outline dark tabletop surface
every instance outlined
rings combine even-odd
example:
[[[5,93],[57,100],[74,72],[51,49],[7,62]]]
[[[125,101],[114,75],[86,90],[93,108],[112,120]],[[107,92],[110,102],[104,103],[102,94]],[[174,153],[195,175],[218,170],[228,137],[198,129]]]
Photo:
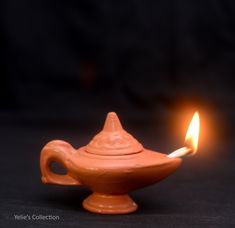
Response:
[[[231,227],[235,227],[235,199],[234,195],[235,189],[234,179],[235,175],[235,156],[232,152],[234,144],[229,138],[213,146],[204,145],[196,156],[184,158],[183,165],[170,177],[159,183],[131,193],[132,198],[139,204],[139,209],[135,213],[127,215],[103,215],[93,214],[84,210],[82,206],[83,199],[89,195],[90,191],[83,187],[68,187],[42,184],[40,179],[39,158],[41,149],[46,142],[56,138],[63,139],[70,142],[75,147],[85,145],[97,131],[101,128],[104,118],[97,117],[95,121],[100,124],[92,125],[79,121],[75,124],[50,124],[44,125],[37,122],[33,124],[18,120],[10,122],[9,120],[1,124],[0,132],[1,140],[1,156],[0,171],[1,175],[0,202],[0,227],[118,227]],[[158,130],[140,122],[132,125],[127,124],[126,128],[140,140],[146,147],[167,153],[180,145],[181,137],[174,141],[173,134],[159,126]],[[14,215],[32,215],[59,215],[59,220],[16,220]]]

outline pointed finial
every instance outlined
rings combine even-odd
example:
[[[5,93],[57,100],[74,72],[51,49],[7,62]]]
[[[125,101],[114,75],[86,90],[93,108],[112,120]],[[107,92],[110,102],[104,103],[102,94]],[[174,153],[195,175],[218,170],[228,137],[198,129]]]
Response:
[[[103,131],[110,132],[116,131],[120,131],[123,130],[122,126],[118,117],[116,113],[114,112],[109,112],[107,115],[103,129]]]

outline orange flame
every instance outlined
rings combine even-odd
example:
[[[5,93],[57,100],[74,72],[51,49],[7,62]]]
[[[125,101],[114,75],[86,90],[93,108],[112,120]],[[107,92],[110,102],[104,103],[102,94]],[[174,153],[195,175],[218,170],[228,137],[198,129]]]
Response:
[[[191,121],[189,126],[185,137],[185,141],[186,145],[192,149],[192,154],[195,154],[198,148],[199,133],[200,129],[200,124],[199,113],[197,112],[196,111]]]

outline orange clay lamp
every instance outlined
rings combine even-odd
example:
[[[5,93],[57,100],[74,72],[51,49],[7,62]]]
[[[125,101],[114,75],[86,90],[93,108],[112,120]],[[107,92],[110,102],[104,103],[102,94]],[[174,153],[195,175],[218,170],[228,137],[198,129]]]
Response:
[[[192,154],[196,152],[199,132],[199,116],[196,112],[189,126],[185,142],[185,147],[179,149],[168,155],[153,151],[145,148],[131,135],[124,130],[115,112],[109,112],[102,131],[95,136],[89,144],[78,149],[74,149],[69,143],[59,140],[54,140],[45,145],[41,152],[40,165],[43,183],[49,184],[68,185],[83,185],[91,189],[94,192],[83,201],[83,207],[91,212],[105,214],[124,214],[134,212],[138,207],[136,203],[129,197],[128,192],[156,183],[165,178],[175,171],[180,165],[182,161],[181,157],[187,154]],[[63,165],[68,172],[64,175],[56,174],[51,169],[51,162],[57,162]]]

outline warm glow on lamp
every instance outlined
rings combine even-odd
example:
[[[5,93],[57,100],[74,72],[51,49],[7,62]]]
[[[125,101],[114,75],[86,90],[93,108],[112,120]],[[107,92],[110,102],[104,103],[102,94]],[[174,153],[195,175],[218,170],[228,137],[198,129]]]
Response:
[[[198,148],[198,144],[200,127],[200,122],[199,113],[197,112],[196,111],[189,125],[185,138],[185,147],[183,147],[175,151],[168,155],[168,157],[172,158],[181,157],[185,155],[192,155],[196,153]]]

